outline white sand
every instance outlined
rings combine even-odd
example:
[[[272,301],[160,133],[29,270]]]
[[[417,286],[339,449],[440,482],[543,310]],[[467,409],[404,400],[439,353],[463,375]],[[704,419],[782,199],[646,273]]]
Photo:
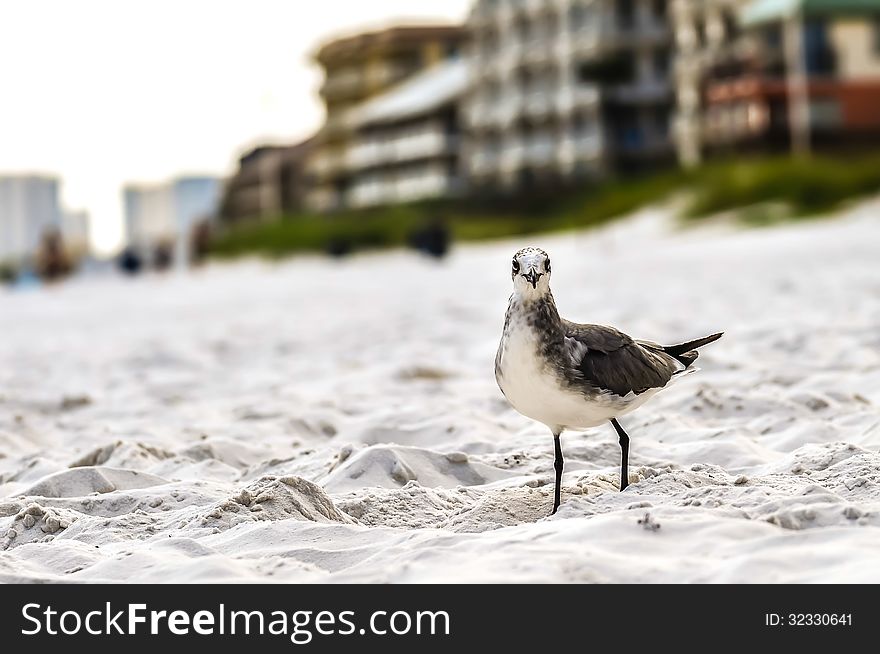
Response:
[[[494,383],[492,365],[509,292],[508,259],[523,241],[462,248],[441,265],[404,253],[364,256],[340,263],[310,257],[278,265],[253,262],[213,267],[187,278],[93,279],[28,294],[0,293],[0,581],[300,581],[737,582],[880,581],[880,221],[880,201],[855,208],[839,220],[747,232],[721,226],[679,233],[657,211],[593,233],[529,239],[551,251],[557,304],[570,319],[614,324],[637,337],[674,342],[726,329],[726,338],[704,350],[699,372],[622,421],[632,435],[631,488],[617,494],[618,445],[610,426],[564,436],[566,466],[562,509],[551,520],[552,440],[547,430],[510,410]]]

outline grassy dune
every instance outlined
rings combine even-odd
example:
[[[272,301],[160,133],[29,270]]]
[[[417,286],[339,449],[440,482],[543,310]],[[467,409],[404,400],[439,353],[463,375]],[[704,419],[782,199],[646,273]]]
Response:
[[[344,243],[353,250],[395,247],[406,244],[409,234],[433,216],[443,216],[456,240],[473,241],[597,226],[629,213],[642,206],[663,200],[677,193],[687,197],[681,219],[691,221],[734,210],[743,222],[754,225],[813,217],[832,210],[849,201],[880,191],[880,154],[847,158],[817,157],[805,161],[784,157],[719,161],[692,171],[669,171],[648,176],[618,180],[546,198],[523,198],[520,203],[505,202],[493,204],[485,202],[428,203],[341,213],[329,216],[309,214],[285,215],[278,220],[232,227],[221,232],[212,242],[211,253],[217,257],[231,257],[254,254],[275,257],[310,251],[325,251],[334,244]]]

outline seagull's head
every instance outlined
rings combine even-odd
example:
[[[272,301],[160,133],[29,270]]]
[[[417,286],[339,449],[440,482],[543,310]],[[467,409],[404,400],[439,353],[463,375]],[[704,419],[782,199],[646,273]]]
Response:
[[[531,247],[520,250],[513,256],[511,272],[515,290],[524,295],[542,295],[549,292],[549,282],[551,274],[550,260],[548,254],[540,248]]]

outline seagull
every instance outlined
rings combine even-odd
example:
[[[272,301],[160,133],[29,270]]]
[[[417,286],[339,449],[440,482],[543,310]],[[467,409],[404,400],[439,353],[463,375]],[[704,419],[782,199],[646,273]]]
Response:
[[[574,323],[560,317],[549,285],[551,273],[550,258],[544,250],[532,247],[518,251],[513,258],[511,272],[514,288],[506,314],[502,336],[495,362],[496,381],[507,400],[518,412],[547,426],[554,436],[556,481],[552,516],[560,507],[561,479],[564,466],[560,437],[564,430],[592,428],[610,421],[618,436],[621,449],[620,491],[627,489],[629,437],[617,419],[640,407],[653,396],[685,375],[697,371],[692,365],[698,357],[697,349],[718,340],[723,332],[674,346],[662,346],[653,342],[634,339],[612,327]]]

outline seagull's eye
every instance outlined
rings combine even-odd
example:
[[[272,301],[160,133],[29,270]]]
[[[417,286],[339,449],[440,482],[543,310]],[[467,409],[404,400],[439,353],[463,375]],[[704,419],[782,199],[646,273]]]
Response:
[[[520,269],[520,264],[515,258],[512,262],[512,270],[514,274],[515,274],[519,273]]]
[[[549,274],[551,271],[551,266],[549,258],[548,258],[545,263],[546,274],[547,273]]]

